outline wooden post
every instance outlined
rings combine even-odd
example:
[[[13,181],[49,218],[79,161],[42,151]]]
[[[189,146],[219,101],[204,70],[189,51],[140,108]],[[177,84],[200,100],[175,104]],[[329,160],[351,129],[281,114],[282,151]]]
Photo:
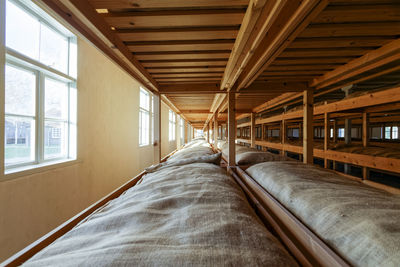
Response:
[[[281,122],[281,132],[280,130],[281,136],[281,143],[284,144],[286,143],[286,134],[287,136],[286,129],[286,121],[283,119]],[[285,151],[283,148],[281,151],[281,155],[285,155]]]
[[[324,151],[326,152],[329,148],[329,144],[330,130],[329,115],[326,111],[324,114]],[[326,168],[330,167],[328,165],[329,162],[325,155],[324,160],[324,167]]]
[[[351,123],[351,119],[346,118],[345,121],[345,130],[344,128],[345,134],[345,144],[347,145],[351,144],[351,127],[352,129]],[[350,165],[348,163],[344,163],[344,172],[345,174],[349,174],[350,172]]]
[[[153,160],[154,164],[160,163],[161,159],[161,104],[160,97],[161,96],[153,94],[154,102],[153,100],[154,105],[153,109],[154,115],[154,140],[153,144],[154,150],[154,155]]]
[[[363,112],[362,117],[362,139],[363,147],[367,147],[368,143],[368,138],[369,140],[368,133],[368,114],[365,112]],[[363,167],[363,180],[368,180],[369,176],[369,170],[367,167]]]
[[[215,148],[217,147],[218,133],[218,110],[215,111],[214,120],[214,132],[213,130],[214,138],[214,144]]]
[[[210,133],[209,124],[207,124],[207,142],[210,143]]]
[[[303,162],[305,163],[312,164],[313,162],[313,91],[310,89],[303,91]]]
[[[251,125],[250,129],[251,133],[251,148],[255,148],[255,144],[256,134],[255,129],[256,131],[255,126],[255,113],[251,113]]]
[[[235,154],[235,141],[236,135],[235,114],[235,93],[229,90],[228,95],[228,147],[229,151],[228,156],[228,166],[232,166],[231,167],[236,165]]]
[[[333,128],[333,143],[336,144],[337,142],[337,119],[334,119]]]

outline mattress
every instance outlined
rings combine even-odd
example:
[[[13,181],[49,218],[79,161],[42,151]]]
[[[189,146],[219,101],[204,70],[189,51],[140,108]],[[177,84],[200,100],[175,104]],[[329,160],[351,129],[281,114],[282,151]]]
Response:
[[[296,266],[296,263],[276,239],[265,228],[249,205],[244,194],[234,181],[222,168],[206,163],[195,163],[182,166],[172,166],[144,176],[139,184],[126,191],[118,198],[113,200],[98,210],[77,226],[26,262],[24,266],[235,266]]]
[[[351,264],[357,266],[400,266],[400,196],[393,195],[348,179],[335,173],[315,166],[294,162],[266,162],[252,166],[245,171],[286,207],[315,233]]]
[[[252,165],[263,162],[274,161],[291,161],[294,160],[288,157],[268,152],[263,152],[255,149],[242,146],[238,145],[236,145],[236,164],[239,165]],[[229,147],[225,146],[222,151],[223,155],[227,158],[228,154],[228,148]]]
[[[210,145],[205,141],[201,139],[202,140],[196,140],[189,143],[168,158],[167,161],[178,161],[187,159],[191,159],[200,157],[214,154],[213,150],[212,150]]]

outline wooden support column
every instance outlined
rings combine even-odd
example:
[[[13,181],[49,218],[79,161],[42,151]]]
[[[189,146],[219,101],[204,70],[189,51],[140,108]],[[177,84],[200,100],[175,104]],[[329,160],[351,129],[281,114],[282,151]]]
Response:
[[[310,89],[303,91],[303,162],[305,163],[312,164],[313,162],[313,91]]]
[[[338,135],[337,130],[338,132],[337,127],[337,119],[334,119],[333,124],[333,142],[336,146],[337,140],[337,133]],[[336,161],[332,161],[332,169],[335,170],[336,170]]]
[[[207,124],[207,142],[210,143],[210,133],[209,124]]]
[[[228,166],[232,166],[231,167],[236,165],[235,154],[236,154],[235,147],[236,129],[235,116],[235,93],[229,90],[228,95],[228,150]]]
[[[287,133],[286,128],[286,121],[283,119],[281,122],[281,143],[284,144],[286,143],[286,137]],[[282,149],[281,151],[281,155],[285,155],[286,153],[286,151]]]
[[[153,99],[154,97],[154,102],[153,100],[154,105],[153,109],[154,115],[154,141],[153,145],[154,149],[154,154],[153,161],[155,165],[161,161],[161,103],[160,96],[154,94]]]
[[[368,114],[365,112],[363,112],[362,117],[362,139],[363,147],[367,147],[368,145],[368,138],[369,140],[368,133]],[[368,180],[369,178],[369,170],[367,167],[363,167],[363,180]]]
[[[213,133],[214,137],[214,146],[217,147],[218,135],[218,111],[217,109],[214,115],[214,129]]]
[[[255,128],[255,113],[251,113],[251,124],[250,128],[251,132],[251,148],[255,148],[255,141],[256,137]]]
[[[345,134],[345,144],[347,145],[351,144],[351,127],[352,129],[351,123],[351,119],[346,118],[345,121],[345,130],[344,128]],[[345,174],[349,174],[350,172],[350,165],[347,163],[345,163],[344,166],[344,172]]]
[[[325,153],[329,148],[330,132],[329,114],[326,111],[324,114],[324,149]],[[328,160],[325,156],[324,158],[324,167],[326,168],[330,167],[328,165],[329,161]]]

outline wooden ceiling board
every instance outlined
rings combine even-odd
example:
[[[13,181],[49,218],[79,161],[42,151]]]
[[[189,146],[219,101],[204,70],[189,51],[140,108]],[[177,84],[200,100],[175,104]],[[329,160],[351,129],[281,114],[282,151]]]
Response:
[[[161,0],[89,0],[93,7],[97,9],[116,9],[149,8],[180,8],[184,7],[188,8],[197,7],[212,7],[237,6],[244,7],[248,5],[249,0],[217,0],[219,1],[211,0],[167,0],[169,1]]]
[[[231,50],[233,46],[233,43],[221,43],[219,44],[193,44],[171,45],[128,45],[128,48],[133,52],[146,52],[167,51],[193,51],[198,50],[196,51],[209,50]]]

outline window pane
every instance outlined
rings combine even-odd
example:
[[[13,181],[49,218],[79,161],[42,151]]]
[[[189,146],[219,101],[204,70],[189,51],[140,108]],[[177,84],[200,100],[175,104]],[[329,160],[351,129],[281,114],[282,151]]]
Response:
[[[385,139],[390,139],[391,135],[390,128],[392,127],[385,127]]]
[[[67,129],[68,131],[67,123],[63,122],[57,122],[45,120],[44,139],[44,157],[45,159],[62,157],[66,157],[67,153],[66,145],[67,141]]]
[[[58,70],[64,73],[68,73],[68,39],[48,27],[43,23],[41,24],[40,41],[40,61],[46,65],[50,67]]]
[[[34,161],[35,159],[35,120],[28,118],[24,118],[5,116],[5,165],[12,165]]]
[[[142,89],[140,91],[140,107],[148,111],[149,111],[149,93]]]
[[[45,117],[47,118],[68,119],[68,84],[66,83],[57,81],[52,79],[46,78],[45,81]]]
[[[35,116],[35,99],[36,77],[34,73],[21,69],[12,66],[6,65],[5,90],[5,112],[13,114],[22,115]]]
[[[6,8],[6,46],[34,59],[39,59],[39,47],[40,25],[39,21],[9,1],[7,1]]]
[[[392,129],[392,139],[398,139],[398,127],[397,126],[393,126]]]

